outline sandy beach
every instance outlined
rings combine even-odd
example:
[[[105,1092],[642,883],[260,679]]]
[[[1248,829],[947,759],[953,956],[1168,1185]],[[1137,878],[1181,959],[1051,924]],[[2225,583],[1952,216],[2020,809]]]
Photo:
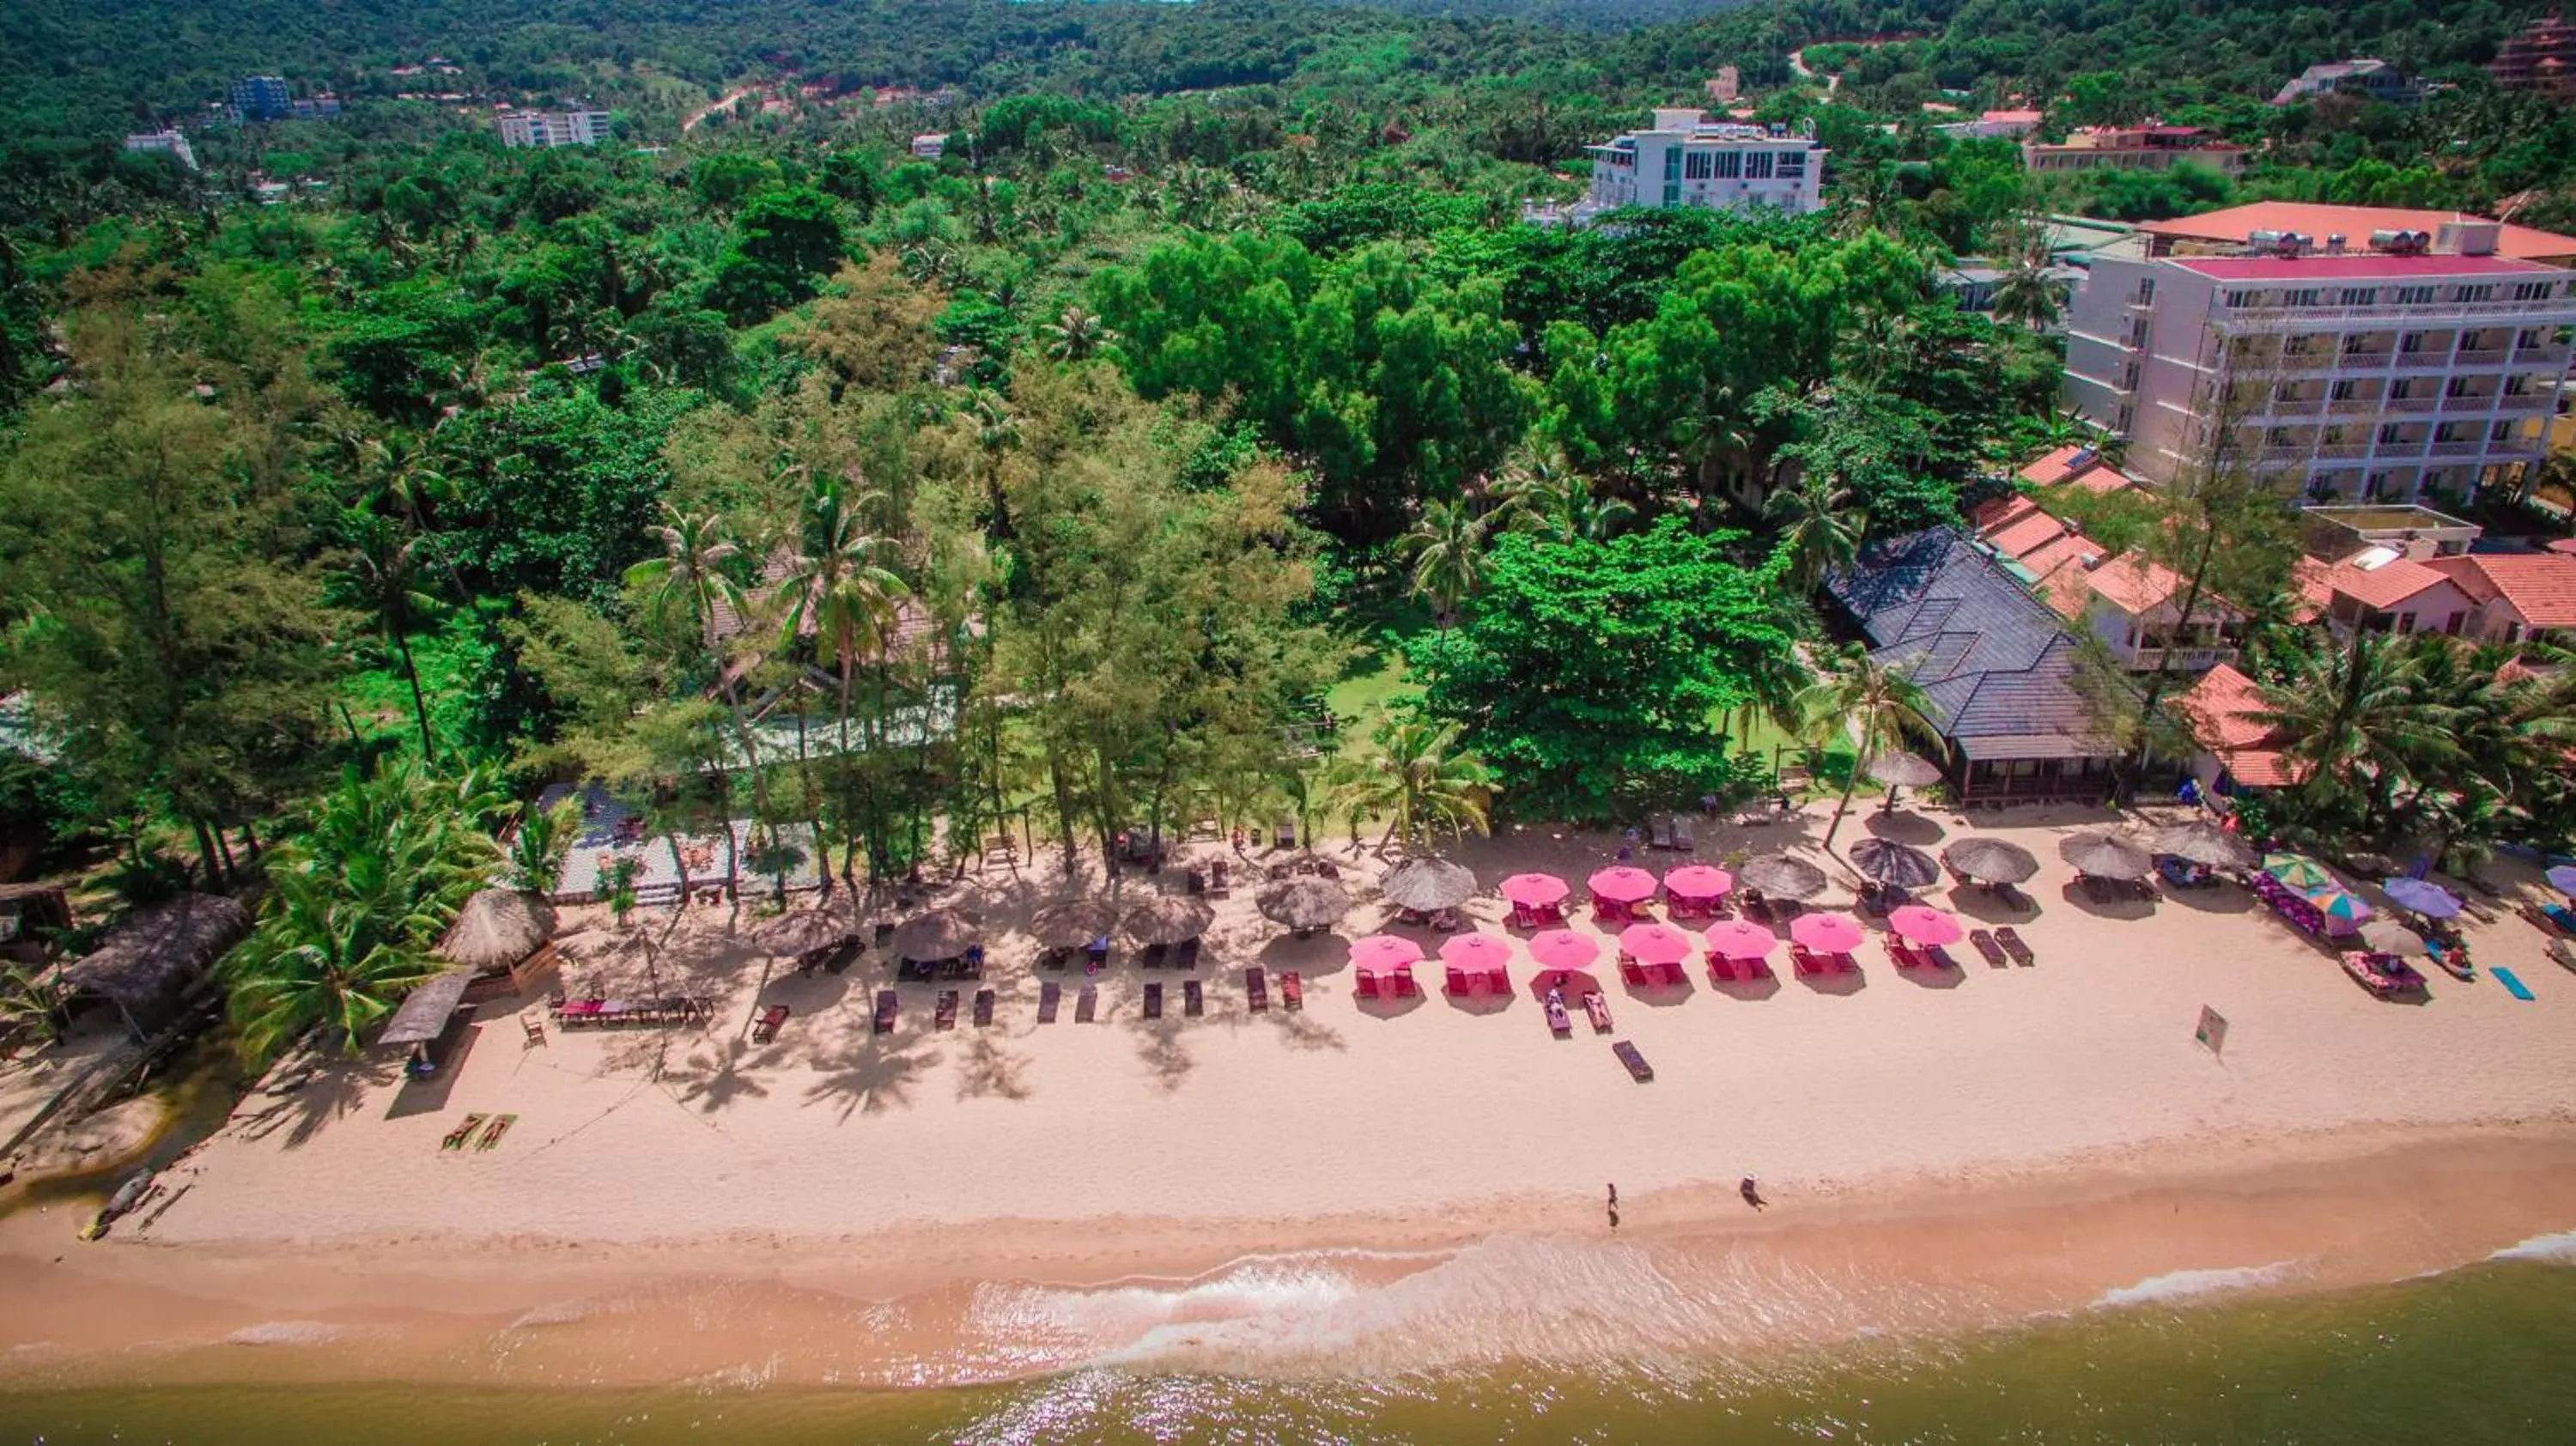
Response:
[[[1586,1338],[1534,1322],[1659,1289],[1671,1330],[1723,1346],[1745,1301],[1774,1303],[1763,1338],[1788,1344],[1917,1317],[1975,1324],[2076,1307],[2180,1272],[2181,1291],[2350,1284],[2451,1267],[2576,1222],[2576,985],[2505,901],[2471,895],[2476,982],[2436,975],[2423,1003],[2379,1002],[2233,885],[2109,909],[2075,895],[2055,842],[2103,814],[2029,808],[1975,823],[2039,856],[2035,917],[2009,915],[1980,891],[1928,890],[1928,902],[2019,927],[2037,962],[1925,976],[1893,968],[1872,937],[1857,981],[1776,983],[1631,990],[1603,963],[1615,1034],[1548,1035],[1517,938],[1512,997],[1427,998],[1358,1001],[1344,949],[1391,915],[1369,886],[1382,864],[1341,854],[1361,901],[1338,932],[1299,942],[1257,916],[1247,886],[1222,903],[1205,952],[1206,1016],[1144,1020],[1135,968],[1104,972],[1100,1022],[1038,1025],[1029,912],[1068,894],[1052,871],[985,870],[936,896],[983,913],[1000,1007],[992,1028],[931,1029],[932,986],[904,985],[898,1029],[872,1036],[867,1003],[891,969],[875,950],[843,977],[774,977],[740,939],[758,914],[701,908],[618,932],[600,920],[566,944],[571,985],[660,990],[722,996],[712,1027],[521,1037],[536,998],[484,1005],[465,1058],[433,1084],[405,1084],[390,1058],[349,1063],[284,1099],[255,1095],[167,1180],[186,1191],[145,1226],[76,1246],[70,1205],[0,1223],[0,1344],[25,1369],[146,1336],[175,1351],[262,1336],[384,1356],[371,1370],[653,1378],[760,1357],[823,1380],[980,1379],[1094,1359],[1140,1337],[1224,1353],[1293,1316],[1323,1350],[1472,1315],[1480,1346]],[[1619,846],[1602,834],[1512,828],[1452,852],[1484,881],[1539,868],[1579,881]],[[1700,831],[1702,861],[1820,836],[1823,809],[1798,826]],[[1305,1010],[1247,1010],[1242,967],[1304,972]],[[444,1153],[438,1141],[468,1111],[520,1116],[497,1150]],[[1969,830],[1954,814],[1905,812],[1875,825],[1934,849]],[[595,1336],[668,1315],[698,1330],[605,1350]],[[535,1311],[562,1329],[496,1354],[492,1336]],[[748,1021],[772,1002],[794,1011],[775,1043],[750,1044]],[[1610,1038],[1634,1041],[1657,1075],[1640,1086],[1611,1057]],[[2230,1021],[2222,1056],[2193,1040],[2204,1004]],[[2511,967],[2539,998],[2516,1002],[2483,969]],[[1751,1171],[1770,1203],[1757,1215],[1734,1192]],[[2536,890],[2527,869],[2501,861],[2497,884]],[[1614,1181],[1624,1210],[1614,1237],[1601,1206]],[[1470,911],[1490,931],[1503,910],[1488,893]]]

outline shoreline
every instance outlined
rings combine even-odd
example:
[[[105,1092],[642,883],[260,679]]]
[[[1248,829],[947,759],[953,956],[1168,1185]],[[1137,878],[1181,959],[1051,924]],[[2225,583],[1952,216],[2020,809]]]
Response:
[[[1520,1198],[1435,1223],[1405,1214],[1284,1221],[1001,1221],[859,1237],[733,1235],[603,1249],[538,1235],[67,1246],[68,1209],[21,1213],[0,1226],[0,1391],[251,1380],[632,1388],[709,1380],[893,1389],[1010,1382],[1106,1363],[1281,1376],[1344,1373],[1391,1354],[1416,1366],[1474,1368],[1513,1359],[1778,1359],[1868,1336],[1956,1337],[2124,1304],[2170,1305],[2383,1284],[2477,1264],[2518,1243],[2575,1229],[2576,1118],[2462,1128],[2350,1130],[2261,1140],[2183,1141],[2107,1159],[1809,1192],[1783,1187],[1758,1217],[1715,1187],[1623,1196],[1623,1228],[1609,1233],[1593,1200]],[[1658,1310],[1615,1298],[1631,1275],[1666,1292]],[[1464,1311],[1482,1313],[1472,1349],[1442,1347]]]

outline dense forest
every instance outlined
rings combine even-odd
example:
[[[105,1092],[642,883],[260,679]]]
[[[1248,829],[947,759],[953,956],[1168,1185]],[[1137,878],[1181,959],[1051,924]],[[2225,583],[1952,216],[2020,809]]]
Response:
[[[13,691],[0,794],[8,825],[137,897],[180,886],[269,891],[236,1001],[270,1042],[400,988],[461,891],[502,865],[529,888],[552,879],[569,826],[520,807],[541,783],[591,781],[630,805],[687,876],[683,842],[748,819],[752,845],[711,865],[729,884],[805,870],[852,889],[941,864],[1010,825],[1107,861],[1121,835],[1204,818],[1379,826],[1405,845],[1505,815],[1606,820],[1766,786],[1782,748],[1817,746],[1854,772],[1843,719],[1902,715],[1906,683],[1827,646],[1809,590],[1867,537],[1950,522],[2066,424],[2032,217],[2053,208],[2154,215],[2259,194],[2569,211],[2567,114],[2487,87],[2473,67],[2520,16],[2491,4],[1763,3],[1710,11],[1556,5],[817,3],[30,4],[0,13],[0,686]],[[1834,152],[1822,214],[1640,213],[1576,232],[1520,224],[1521,201],[1579,194],[1582,147],[1699,88],[1718,64],[1738,65],[1758,120],[1812,125]],[[2189,174],[2036,189],[2012,143],[1946,141],[1921,107],[2039,97],[2055,127],[2165,112],[2267,147],[2238,182]],[[2513,782],[2529,757],[2508,739],[2470,765],[2445,752],[2336,762],[2308,802],[2319,826],[2379,828],[2448,804],[2459,842],[2561,826],[2566,799]],[[2302,65],[2366,47],[2458,84],[2420,109],[2259,104]],[[484,121],[495,105],[591,98],[613,111],[616,139],[599,147],[505,151]],[[256,70],[346,98],[339,117],[238,126],[200,122],[231,77]],[[2008,263],[1996,317],[1962,313],[1933,283],[1942,264],[1981,251]],[[2286,582],[2278,528],[2227,526],[2231,564],[2249,596]],[[2550,706],[2488,674],[2443,674],[2457,712]],[[186,121],[202,168],[116,148],[126,129]],[[2208,514],[2132,522],[2144,548],[2209,533]],[[2435,665],[2395,649],[2369,662],[2402,685]],[[2284,642],[2279,687],[2307,673]]]

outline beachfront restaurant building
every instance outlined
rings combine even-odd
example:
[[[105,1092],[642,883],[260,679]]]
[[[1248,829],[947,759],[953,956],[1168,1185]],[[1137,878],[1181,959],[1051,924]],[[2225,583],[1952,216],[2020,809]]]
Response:
[[[2108,670],[2086,670],[2081,645],[2057,614],[1963,529],[1937,528],[1870,543],[1851,565],[1830,572],[1823,585],[1845,624],[1865,641],[1874,660],[1909,677],[1929,694],[1951,785],[1961,802],[2098,797],[2106,791],[2121,749],[2098,725],[2089,689],[2127,686]]]

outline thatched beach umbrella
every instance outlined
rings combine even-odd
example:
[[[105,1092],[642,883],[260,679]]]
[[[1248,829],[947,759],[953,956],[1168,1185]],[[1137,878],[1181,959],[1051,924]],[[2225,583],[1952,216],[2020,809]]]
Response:
[[[898,958],[902,960],[931,961],[959,958],[980,936],[980,923],[969,915],[956,909],[939,908],[916,915],[899,926],[892,942]]]
[[[1351,908],[1351,896],[1339,882],[1313,877],[1298,877],[1263,888],[1256,896],[1257,909],[1265,918],[1300,931],[1322,929],[1339,920]]]
[[[1082,899],[1057,903],[1038,910],[1031,920],[1030,932],[1040,946],[1046,948],[1080,948],[1108,935],[1116,923],[1116,910],[1105,900]]]
[[[2144,877],[2154,869],[2152,856],[2144,849],[2125,839],[2107,833],[2085,832],[2069,836],[2061,841],[2059,851],[2062,859],[2086,875],[2115,880],[2132,880]]]
[[[2254,851],[2238,837],[2216,824],[2205,820],[2192,820],[2162,828],[2149,841],[2154,851],[2207,867],[2243,868],[2254,864],[2256,857]]]
[[[856,931],[846,918],[823,909],[809,908],[788,912],[760,926],[751,933],[750,941],[754,948],[765,954],[780,956],[801,955],[835,946],[853,937]]]
[[[1892,752],[1873,759],[1863,771],[1871,779],[1890,786],[1926,786],[1940,781],[1943,773],[1938,765],[1911,752]]]
[[[1420,914],[1458,907],[1478,892],[1478,885],[1473,873],[1465,867],[1446,860],[1426,858],[1404,860],[1388,872],[1380,885],[1385,898],[1400,908]]]
[[[1969,838],[1954,843],[1944,850],[1942,858],[1962,875],[1981,883],[1992,885],[2021,883],[2033,877],[2039,868],[2039,862],[2028,850],[2004,840],[1989,838]]]
[[[1751,888],[1768,898],[1803,900],[1812,898],[1826,889],[1827,877],[1821,869],[1808,861],[1777,852],[1754,856],[1735,871],[1739,885]]]
[[[1877,837],[1865,837],[1854,842],[1849,851],[1850,863],[1863,875],[1882,883],[1902,888],[1922,887],[1937,881],[1941,876],[1939,865],[1931,856],[1909,845]]]
[[[543,897],[532,892],[495,889],[478,892],[466,901],[448,931],[440,939],[437,952],[453,964],[478,971],[504,971],[525,959],[552,938],[556,923],[555,911]]]
[[[1128,911],[1121,924],[1121,931],[1134,944],[1145,946],[1168,946],[1202,936],[1214,916],[1211,906],[1200,900],[1179,895],[1158,895],[1145,900]]]

